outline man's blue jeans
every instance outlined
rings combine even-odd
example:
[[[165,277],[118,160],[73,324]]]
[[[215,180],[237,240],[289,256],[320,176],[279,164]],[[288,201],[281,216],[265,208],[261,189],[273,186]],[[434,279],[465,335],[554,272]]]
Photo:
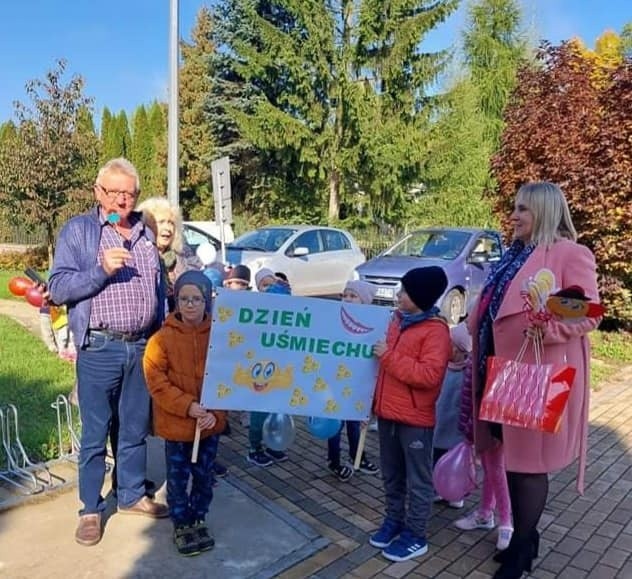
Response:
[[[146,438],[149,432],[150,416],[150,398],[143,375],[142,360],[146,344],[145,338],[135,342],[124,342],[93,333],[89,335],[89,344],[79,350],[76,367],[78,383],[78,395],[82,426],[79,466],[79,495],[84,507],[79,514],[97,513],[104,510],[105,504],[101,495],[105,472],[106,444],[113,417],[118,417],[119,425],[117,452],[115,458],[117,469],[118,502],[121,507],[130,507],[143,497],[145,492],[146,452]]]

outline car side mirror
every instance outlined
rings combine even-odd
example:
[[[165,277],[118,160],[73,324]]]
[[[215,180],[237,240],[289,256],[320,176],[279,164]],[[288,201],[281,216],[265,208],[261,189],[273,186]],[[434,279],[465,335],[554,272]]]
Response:
[[[309,254],[309,251],[307,247],[299,246],[292,253],[293,257],[301,257]]]
[[[487,262],[488,260],[488,255],[485,253],[472,253],[467,261],[472,264],[483,264]]]

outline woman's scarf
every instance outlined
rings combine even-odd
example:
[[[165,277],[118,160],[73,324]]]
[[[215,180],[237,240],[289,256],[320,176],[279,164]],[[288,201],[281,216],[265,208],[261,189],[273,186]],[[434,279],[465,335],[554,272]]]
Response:
[[[414,324],[416,324],[431,318],[438,316],[440,311],[438,307],[435,306],[427,310],[416,313],[400,312],[400,330],[402,331]]]
[[[510,283],[525,263],[535,248],[535,245],[525,245],[521,240],[515,240],[497,265],[490,273],[485,283],[479,304],[478,355],[477,365],[479,378],[478,394],[482,393],[485,383],[487,358],[495,352],[492,327],[503,300],[506,291]]]

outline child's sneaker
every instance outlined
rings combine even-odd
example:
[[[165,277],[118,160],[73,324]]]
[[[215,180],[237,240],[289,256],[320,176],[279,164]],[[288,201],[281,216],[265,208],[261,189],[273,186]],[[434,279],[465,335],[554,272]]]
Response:
[[[364,473],[372,475],[375,475],[379,473],[379,467],[364,457],[362,457],[359,467],[359,470]]]
[[[448,501],[448,506],[451,508],[456,509],[460,509],[464,507],[464,500],[459,500],[455,501]]]
[[[382,548],[382,549],[388,547],[398,536],[402,531],[404,527],[403,524],[387,517],[384,521],[379,529],[370,537],[369,542],[373,547]]]
[[[509,526],[498,526],[498,536],[497,540],[496,547],[499,551],[503,551],[507,549],[511,540],[513,533],[513,528]]]
[[[375,419],[368,423],[368,430],[370,431],[377,432],[378,430],[378,423],[377,419]]]
[[[210,534],[206,525],[204,521],[196,521],[192,526],[193,530],[195,531],[198,545],[200,551],[207,551],[213,548],[215,544],[215,540]]]
[[[192,556],[200,554],[200,549],[197,538],[197,534],[193,527],[189,525],[183,525],[175,527],[173,539],[176,547],[179,553],[184,556]]]
[[[345,482],[349,480],[352,476],[354,471],[349,466],[335,465],[333,463],[329,463],[329,469],[340,481]]]
[[[400,562],[406,561],[419,556],[426,554],[428,550],[427,542],[424,538],[415,536],[411,531],[405,529],[400,536],[382,551],[383,556],[391,561]]]
[[[278,451],[268,448],[266,448],[265,453],[271,457],[274,461],[275,462],[284,462],[288,460],[288,457],[286,453],[282,451]]]
[[[213,472],[215,476],[216,477],[220,478],[224,478],[228,475],[228,471],[227,467],[220,463],[216,461],[213,466]]]
[[[456,527],[462,530],[468,530],[483,529],[488,530],[493,529],[495,525],[493,513],[487,518],[480,516],[479,511],[473,511],[467,516],[457,520],[454,523]]]
[[[247,462],[254,464],[261,467],[268,467],[274,463],[273,459],[261,449],[249,452],[247,458]]]

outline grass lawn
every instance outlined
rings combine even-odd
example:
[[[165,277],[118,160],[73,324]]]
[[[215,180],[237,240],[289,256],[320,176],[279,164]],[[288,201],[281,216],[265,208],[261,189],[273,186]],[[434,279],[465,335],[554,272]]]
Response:
[[[56,412],[51,406],[59,394],[69,395],[74,383],[74,366],[62,360],[47,350],[42,341],[8,317],[0,316],[0,401],[0,405],[13,404],[18,408],[20,437],[31,459],[49,459],[57,457],[58,452]],[[0,449],[0,464],[4,464],[4,457]]]

